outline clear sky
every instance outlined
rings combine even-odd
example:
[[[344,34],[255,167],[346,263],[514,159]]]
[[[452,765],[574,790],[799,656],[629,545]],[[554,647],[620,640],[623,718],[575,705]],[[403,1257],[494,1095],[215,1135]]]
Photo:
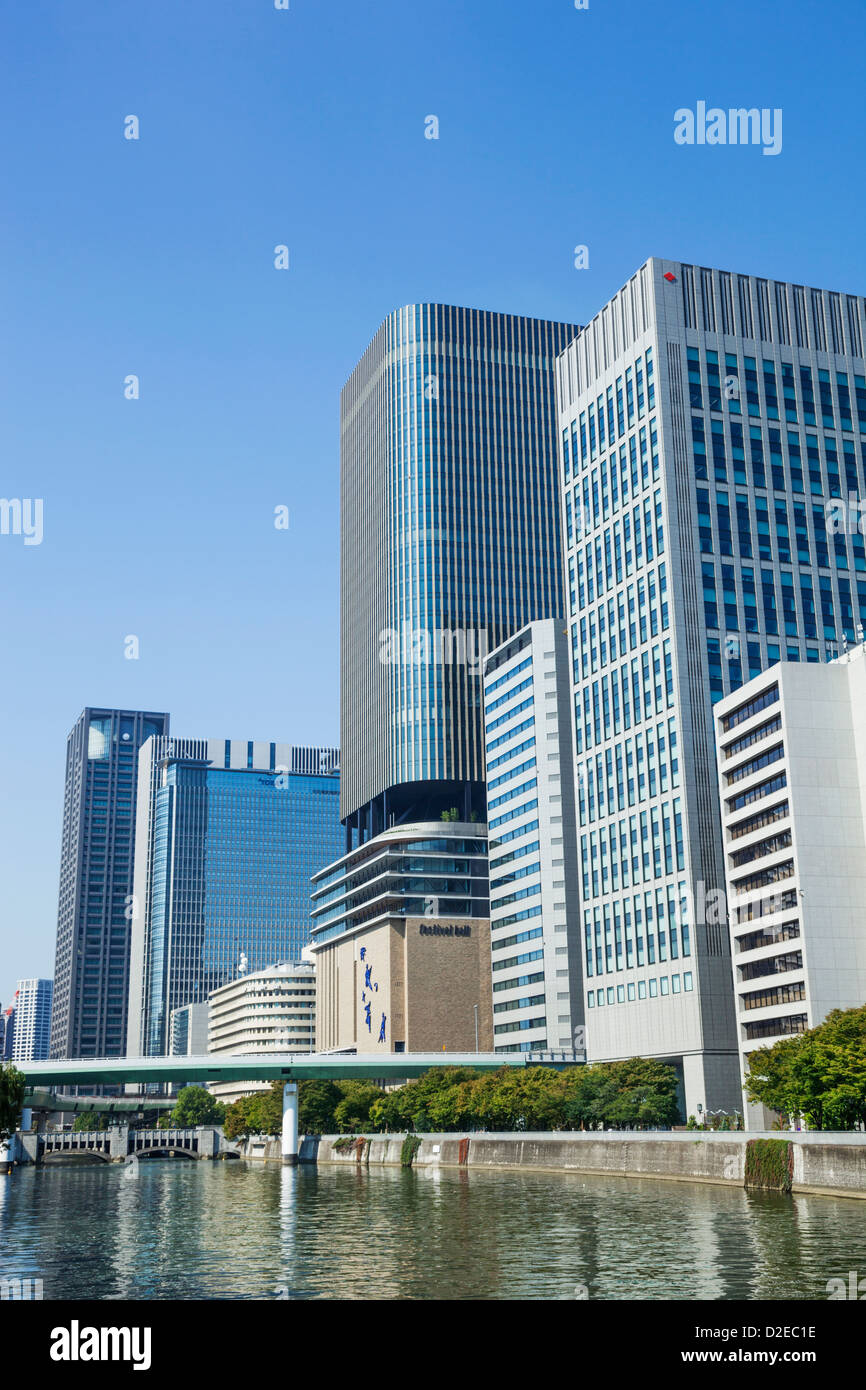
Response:
[[[52,974],[66,735],[85,703],[169,710],[175,734],[331,743],[338,738],[338,399],[341,386],[384,315],[402,303],[431,300],[586,322],[650,254],[864,293],[863,88],[866,9],[860,0],[657,4],[630,0],[496,0],[293,0],[287,11],[268,0],[33,0],[1,8],[2,213],[0,217],[0,496],[44,499],[43,543],[0,534],[0,796],[0,999],[7,1002],[18,976]],[[783,152],[767,157],[756,147],[677,146],[673,138],[675,109],[706,105],[783,108]],[[289,246],[290,269],[274,269],[274,246]],[[589,246],[589,269],[573,268],[575,245]],[[139,376],[140,399],[124,399],[124,379]],[[287,532],[272,525],[278,505],[291,509]],[[138,116],[140,139],[124,139],[126,116]],[[124,658],[124,638],[139,638],[139,660]],[[439,140],[424,138],[428,115],[439,117]]]

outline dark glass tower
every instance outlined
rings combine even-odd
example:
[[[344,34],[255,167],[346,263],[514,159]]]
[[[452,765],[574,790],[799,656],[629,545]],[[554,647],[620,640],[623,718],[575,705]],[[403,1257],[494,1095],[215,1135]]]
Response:
[[[578,326],[434,304],[419,304],[396,311],[385,320],[346,385],[341,401],[341,592],[342,786],[341,811],[348,835],[354,826],[363,840],[403,821],[437,821],[443,812],[484,821],[485,750],[481,688],[483,656],[528,621],[563,613],[562,545],[559,516],[554,378],[556,357],[578,333]]]
[[[86,707],[68,737],[67,750],[51,1046],[52,1057],[119,1056],[125,1051],[132,909],[136,786],[139,748],[150,736],[169,732],[169,714]]]

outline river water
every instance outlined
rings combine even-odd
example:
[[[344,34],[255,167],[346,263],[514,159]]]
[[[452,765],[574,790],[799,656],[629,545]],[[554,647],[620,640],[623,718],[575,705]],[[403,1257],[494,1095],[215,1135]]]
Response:
[[[20,1169],[0,1181],[0,1277],[42,1278],[44,1299],[504,1299],[825,1300],[827,1280],[866,1270],[866,1201],[810,1196],[785,1197],[708,1185],[568,1174],[303,1166],[295,1169],[249,1163],[160,1159],[127,1166],[52,1164]]]

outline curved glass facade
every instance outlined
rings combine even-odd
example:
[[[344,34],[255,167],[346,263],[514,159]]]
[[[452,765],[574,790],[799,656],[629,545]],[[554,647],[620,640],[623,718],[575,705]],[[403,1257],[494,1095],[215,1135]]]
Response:
[[[487,917],[489,909],[485,837],[469,837],[461,830],[453,836],[418,835],[416,830],[391,831],[357,848],[336,867],[316,878],[313,884],[313,945],[386,917],[405,916]]]
[[[405,814],[432,819],[444,809],[483,816],[484,749],[480,671],[486,652],[531,618],[562,614],[562,558],[558,517],[554,385],[555,357],[577,333],[577,326],[425,303],[398,310],[385,321],[344,389],[342,401],[342,815],[365,835],[377,833]]]

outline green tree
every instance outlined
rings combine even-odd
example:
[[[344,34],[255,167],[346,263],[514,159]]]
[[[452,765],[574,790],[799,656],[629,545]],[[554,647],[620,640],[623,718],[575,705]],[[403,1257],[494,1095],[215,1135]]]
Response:
[[[25,1091],[25,1076],[10,1062],[0,1068],[0,1144],[4,1143],[19,1128]]]
[[[618,1063],[598,1064],[570,1069],[566,1074],[564,1112],[565,1122],[569,1127],[579,1129],[595,1129],[601,1126],[617,1128],[641,1128],[673,1125],[681,1118],[677,1098],[678,1083],[677,1074],[671,1066],[653,1059],[634,1058]]]
[[[298,1093],[299,1133],[307,1134],[327,1134],[335,1132],[335,1109],[343,1098],[343,1094],[336,1082],[332,1080],[307,1080],[299,1082]]]
[[[201,1125],[221,1125],[225,1115],[225,1105],[214,1097],[205,1087],[194,1085],[182,1087],[178,1095],[177,1100],[166,1123],[160,1120],[160,1128],[192,1128]]]
[[[526,1069],[504,1068],[497,1072],[484,1075],[474,1085],[471,1099],[472,1107],[479,1123],[485,1128],[493,1130],[553,1130],[563,1127],[565,1084],[562,1074],[550,1068],[531,1067]]]
[[[745,1085],[750,1101],[761,1103],[781,1116],[802,1114],[811,1128],[849,1130],[866,1121],[866,1005],[856,1009],[832,1011],[820,1025],[800,1035],[783,1039],[772,1046],[758,1049],[750,1055],[750,1068]]]
[[[275,1136],[281,1134],[282,1130],[283,1096],[284,1082],[274,1080],[265,1091],[258,1091],[244,1098],[247,1127],[245,1132]]]
[[[250,1121],[250,1102],[255,1098],[245,1095],[227,1106],[224,1121],[224,1133],[227,1139],[234,1141],[254,1131]]]
[[[618,1128],[641,1128],[674,1125],[680,1117],[677,1097],[678,1079],[673,1067],[655,1059],[637,1057],[612,1065],[612,1078],[615,1090],[608,1107],[607,1122]]]
[[[574,1129],[597,1129],[600,1125],[608,1122],[616,1094],[616,1085],[610,1065],[598,1064],[597,1065],[576,1067],[567,1072],[564,1110],[567,1126]]]
[[[410,1131],[446,1131],[471,1127],[474,1123],[474,1112],[472,1108],[472,1089],[480,1074],[469,1068],[438,1067],[396,1089],[380,1095],[370,1108],[370,1128],[391,1132]]]
[[[73,1122],[72,1128],[74,1132],[99,1132],[107,1130],[110,1122],[109,1116],[104,1114],[88,1112],[78,1114]]]
[[[336,1106],[334,1112],[335,1127],[339,1133],[352,1133],[369,1130],[373,1127],[371,1108],[383,1095],[383,1091],[366,1081],[347,1081],[339,1083],[343,1096]]]

